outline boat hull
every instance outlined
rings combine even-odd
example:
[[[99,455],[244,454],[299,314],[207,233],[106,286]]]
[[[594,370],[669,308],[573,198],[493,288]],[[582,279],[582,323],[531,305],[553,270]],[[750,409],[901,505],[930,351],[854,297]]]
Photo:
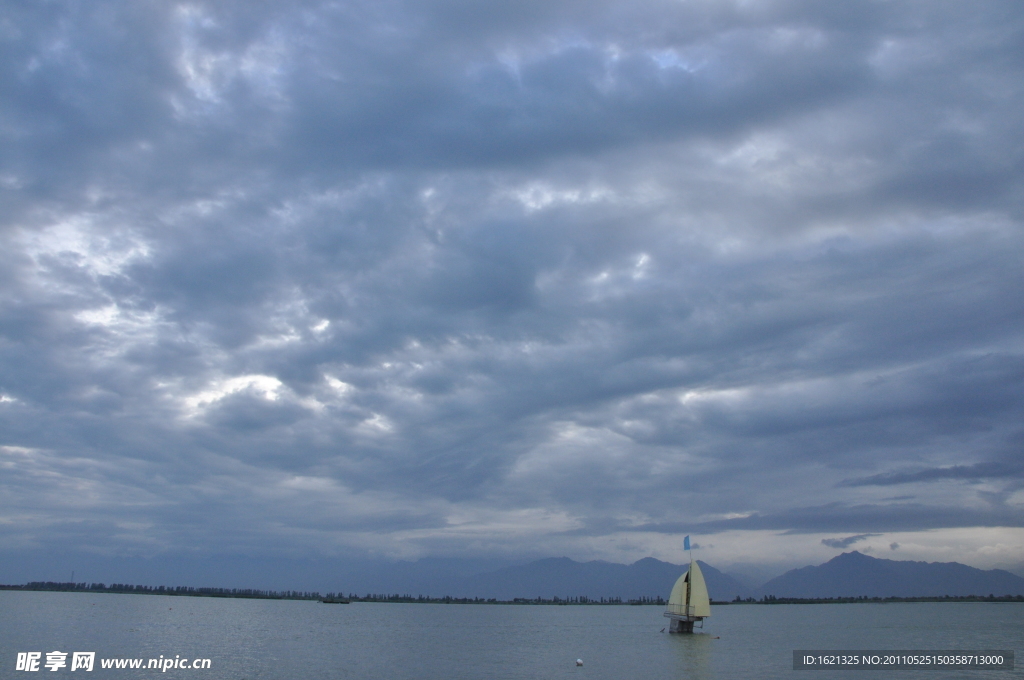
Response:
[[[670,618],[669,633],[693,634],[694,624],[701,621],[700,627],[703,628],[703,621],[704,617],[688,616],[676,614],[669,612],[665,612],[664,616]]]

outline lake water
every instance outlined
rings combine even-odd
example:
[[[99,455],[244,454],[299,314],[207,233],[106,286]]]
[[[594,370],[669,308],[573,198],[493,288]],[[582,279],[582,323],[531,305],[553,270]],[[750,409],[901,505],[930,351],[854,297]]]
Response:
[[[714,607],[701,635],[673,636],[660,632],[668,623],[657,606],[538,606],[409,604],[323,604],[313,601],[281,601],[103,594],[0,591],[0,678],[35,677],[79,677],[83,671],[64,668],[52,673],[40,665],[41,676],[15,672],[17,652],[53,652],[96,651],[95,670],[86,678],[193,678],[197,680],[436,679],[661,679],[820,678],[1021,678],[1024,660],[1019,657],[1024,641],[1024,603],[937,603],[813,605],[734,605]],[[793,649],[1010,649],[1019,654],[1015,671],[793,671]],[[100,669],[100,658],[156,658],[161,657],[210,658],[210,669],[131,670]]]

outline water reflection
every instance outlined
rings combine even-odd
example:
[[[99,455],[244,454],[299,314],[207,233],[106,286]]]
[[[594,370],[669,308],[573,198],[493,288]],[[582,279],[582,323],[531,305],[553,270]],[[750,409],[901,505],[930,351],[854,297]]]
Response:
[[[666,633],[677,671],[677,677],[698,680],[715,678],[713,656],[715,652],[714,646],[717,641],[711,633],[676,634],[670,635]]]

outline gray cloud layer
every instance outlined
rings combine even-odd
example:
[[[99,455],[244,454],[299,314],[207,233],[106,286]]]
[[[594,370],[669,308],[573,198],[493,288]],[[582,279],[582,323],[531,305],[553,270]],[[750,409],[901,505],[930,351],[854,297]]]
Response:
[[[5,3],[0,30],[0,432],[0,546],[7,550],[77,548],[111,554],[210,553],[446,555],[549,554],[549,535],[596,539],[641,531],[697,533],[744,529],[867,533],[972,526],[1024,526],[1020,456],[1024,410],[1022,182],[1024,19],[1016,3],[779,3],[761,3],[190,3]],[[896,501],[880,494],[897,483],[910,494]]]

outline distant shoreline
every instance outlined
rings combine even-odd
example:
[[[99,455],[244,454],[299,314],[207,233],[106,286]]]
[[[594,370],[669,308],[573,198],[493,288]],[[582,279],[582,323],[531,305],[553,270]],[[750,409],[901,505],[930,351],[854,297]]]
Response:
[[[664,606],[667,602],[661,597],[625,600],[621,598],[557,597],[549,598],[515,598],[508,600],[489,598],[430,597],[421,595],[395,594],[369,594],[362,596],[352,593],[328,593],[324,595],[314,591],[276,591],[251,589],[201,588],[190,587],[142,586],[123,584],[32,582],[21,585],[0,585],[0,590],[39,592],[66,592],[108,594],[158,595],[182,597],[210,597],[214,598],[336,601],[384,603],[545,605],[572,606],[648,606]],[[891,597],[781,598],[770,596],[755,600],[712,601],[713,605],[839,604],[866,604],[941,602],[972,602],[993,603],[1024,602],[1024,595],[982,596]]]
[[[982,596],[970,595],[966,596],[934,596],[912,597],[865,597],[811,598],[778,598],[770,596],[759,600],[746,600],[722,602],[712,601],[713,605],[730,605],[753,604],[769,605],[782,604],[854,604],[875,603],[879,604],[892,603],[947,602],[983,602],[987,603],[1024,602],[1024,595]]]

